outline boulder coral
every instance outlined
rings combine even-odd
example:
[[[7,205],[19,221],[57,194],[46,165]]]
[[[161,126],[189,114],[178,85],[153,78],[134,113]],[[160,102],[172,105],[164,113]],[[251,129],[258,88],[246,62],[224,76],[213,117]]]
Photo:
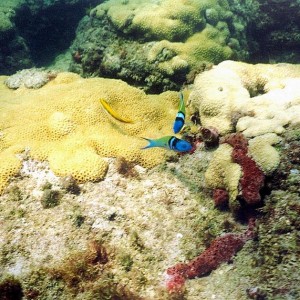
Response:
[[[128,162],[133,162],[146,167],[151,167],[163,161],[165,150],[161,149],[140,150],[146,143],[141,137],[147,137],[154,138],[171,133],[171,125],[176,114],[178,102],[178,93],[169,91],[159,95],[147,95],[142,91],[132,87],[119,80],[98,78],[84,79],[74,73],[59,73],[57,77],[41,88],[33,90],[22,87],[14,91],[4,85],[5,76],[1,77],[0,93],[1,97],[0,140],[0,154],[2,162],[0,168],[0,190],[2,191],[11,176],[17,174],[22,164],[21,159],[16,155],[25,151],[29,154],[30,158],[48,161],[51,169],[59,176],[66,176],[70,175],[79,182],[100,180],[104,177],[108,166],[106,158],[123,156]],[[104,109],[99,100],[101,98],[105,99],[122,117],[132,119],[133,123],[122,123],[115,119]]]
[[[296,124],[300,119],[300,95],[298,87],[300,83],[300,65],[284,64],[269,65],[265,64],[261,64],[253,65],[245,63],[229,61],[224,61],[212,69],[197,76],[194,83],[194,89],[190,95],[189,101],[192,112],[199,112],[202,125],[206,127],[211,126],[215,127],[222,135],[236,130],[243,133],[246,137],[252,137],[272,132],[279,134],[285,130],[284,127],[289,124]]]
[[[158,40],[165,39],[171,41],[177,41],[185,39],[200,29],[205,27],[206,21],[205,15],[206,11],[213,23],[221,19],[225,19],[230,17],[230,12],[226,11],[229,7],[226,1],[221,1],[209,0],[201,1],[193,0],[189,1],[183,0],[178,0],[175,6],[173,0],[153,1],[147,2],[139,0],[132,0],[125,3],[121,0],[110,0],[96,7],[94,13],[98,16],[102,17],[105,13],[114,25],[120,30],[127,34],[136,34],[148,40]]]
[[[133,81],[144,87],[163,86],[163,90],[178,88],[184,83],[186,75],[191,71],[199,70],[199,66],[207,65],[220,62],[227,59],[247,57],[247,42],[243,42],[245,46],[242,50],[239,41],[245,41],[245,34],[240,34],[237,29],[238,25],[233,21],[234,17],[227,1],[206,0],[202,1],[190,0],[184,0],[176,1],[176,6],[172,0],[153,1],[129,0],[131,1],[111,0],[103,3],[91,10],[90,20],[83,20],[77,31],[77,37],[73,45],[74,53],[82,52],[82,61],[72,62],[71,67],[78,71],[82,68],[83,72],[101,73],[107,76],[120,78],[131,82]],[[106,31],[104,37],[102,34],[106,27]],[[97,64],[101,66],[99,71]]]
[[[230,33],[225,34],[208,24],[205,29],[192,35],[185,42],[171,42],[167,40],[163,40],[156,43],[153,46],[150,50],[148,56],[148,60],[151,62],[158,62],[158,67],[167,74],[172,75],[178,71],[178,70],[183,71],[189,67],[191,68],[196,67],[199,62],[204,61],[217,63],[223,60],[229,59],[233,56],[233,52],[231,48],[226,45],[226,41]],[[160,61],[163,51],[172,53],[172,58],[170,59],[166,58],[164,61]]]
[[[283,64],[271,65],[258,64],[254,65],[239,62],[225,61],[197,76],[188,103],[192,114],[199,114],[200,122],[203,127],[213,126],[226,140],[226,133],[236,132],[247,138],[249,143],[243,151],[235,150],[227,144],[223,144],[215,151],[205,175],[208,187],[215,189],[228,191],[229,201],[232,205],[238,194],[242,194],[248,203],[257,203],[260,199],[259,190],[262,186],[264,175],[271,175],[278,166],[280,161],[279,152],[273,147],[281,141],[280,135],[285,132],[288,125],[295,126],[300,123],[300,96],[298,87],[300,83],[300,65]],[[226,199],[224,192],[215,192],[215,200],[218,204]],[[239,163],[242,167],[242,173],[232,172]],[[253,188],[252,184],[246,184],[257,179],[257,186]],[[251,192],[247,198],[246,186],[250,187]],[[229,142],[230,145],[235,146]]]
[[[213,156],[205,173],[206,186],[211,189],[222,189],[227,191],[229,195],[229,201],[234,202],[239,193],[239,181],[242,175],[242,171],[240,166],[232,160],[232,152],[233,148],[228,144],[224,143],[219,146],[214,152]]]

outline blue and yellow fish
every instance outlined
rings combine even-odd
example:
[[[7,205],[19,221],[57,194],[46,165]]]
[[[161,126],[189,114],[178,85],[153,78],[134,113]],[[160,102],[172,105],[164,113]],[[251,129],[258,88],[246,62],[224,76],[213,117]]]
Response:
[[[179,132],[181,132],[180,131],[184,125],[185,121],[185,107],[183,94],[184,93],[180,92],[180,100],[178,112],[175,119],[173,127],[173,130],[175,134]]]
[[[151,139],[143,138],[149,142],[149,144],[145,147],[141,149],[145,149],[155,147],[160,147],[179,152],[187,152],[191,150],[192,150],[192,145],[188,142],[184,140],[178,139],[177,137],[173,136],[166,136],[161,138],[155,139]]]

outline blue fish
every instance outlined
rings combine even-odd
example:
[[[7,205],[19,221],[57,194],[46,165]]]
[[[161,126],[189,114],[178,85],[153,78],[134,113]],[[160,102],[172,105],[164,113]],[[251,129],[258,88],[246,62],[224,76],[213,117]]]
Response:
[[[178,139],[177,137],[173,136],[167,136],[157,139],[151,139],[143,138],[149,142],[149,144],[145,147],[141,149],[143,149],[155,147],[160,147],[179,152],[187,152],[191,150],[192,150],[192,145],[188,142],[184,140]]]
[[[173,130],[175,134],[179,132],[181,132],[180,131],[184,125],[185,121],[185,107],[183,94],[184,93],[180,92],[180,102],[178,112],[175,119],[173,127]]]

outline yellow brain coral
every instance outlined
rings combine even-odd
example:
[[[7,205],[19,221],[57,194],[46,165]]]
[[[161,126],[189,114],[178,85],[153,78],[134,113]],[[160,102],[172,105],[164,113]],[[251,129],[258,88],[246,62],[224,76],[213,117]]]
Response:
[[[140,137],[155,138],[171,134],[173,121],[177,111],[179,99],[177,92],[166,92],[159,95],[147,95],[141,90],[131,87],[120,80],[98,78],[84,79],[72,73],[60,73],[56,78],[38,90],[31,90],[24,88],[13,91],[4,86],[5,77],[0,77],[0,154],[1,158],[0,173],[0,192],[4,188],[10,177],[16,174],[20,168],[22,162],[15,155],[29,149],[29,154],[33,159],[49,161],[50,167],[57,175],[62,176],[71,175],[79,181],[98,180],[104,178],[107,168],[107,157],[115,157],[122,156],[129,161],[138,163],[146,167],[151,167],[163,161],[165,150],[159,149],[140,150],[148,143]],[[133,123],[123,123],[115,119],[104,109],[99,100],[100,98],[106,100],[112,108],[124,118],[133,120]]]

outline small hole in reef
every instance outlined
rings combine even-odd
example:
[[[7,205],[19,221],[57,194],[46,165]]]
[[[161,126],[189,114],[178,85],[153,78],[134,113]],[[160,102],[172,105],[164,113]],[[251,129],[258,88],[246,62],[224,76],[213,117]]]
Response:
[[[223,87],[219,87],[218,89],[219,91],[223,91]]]

